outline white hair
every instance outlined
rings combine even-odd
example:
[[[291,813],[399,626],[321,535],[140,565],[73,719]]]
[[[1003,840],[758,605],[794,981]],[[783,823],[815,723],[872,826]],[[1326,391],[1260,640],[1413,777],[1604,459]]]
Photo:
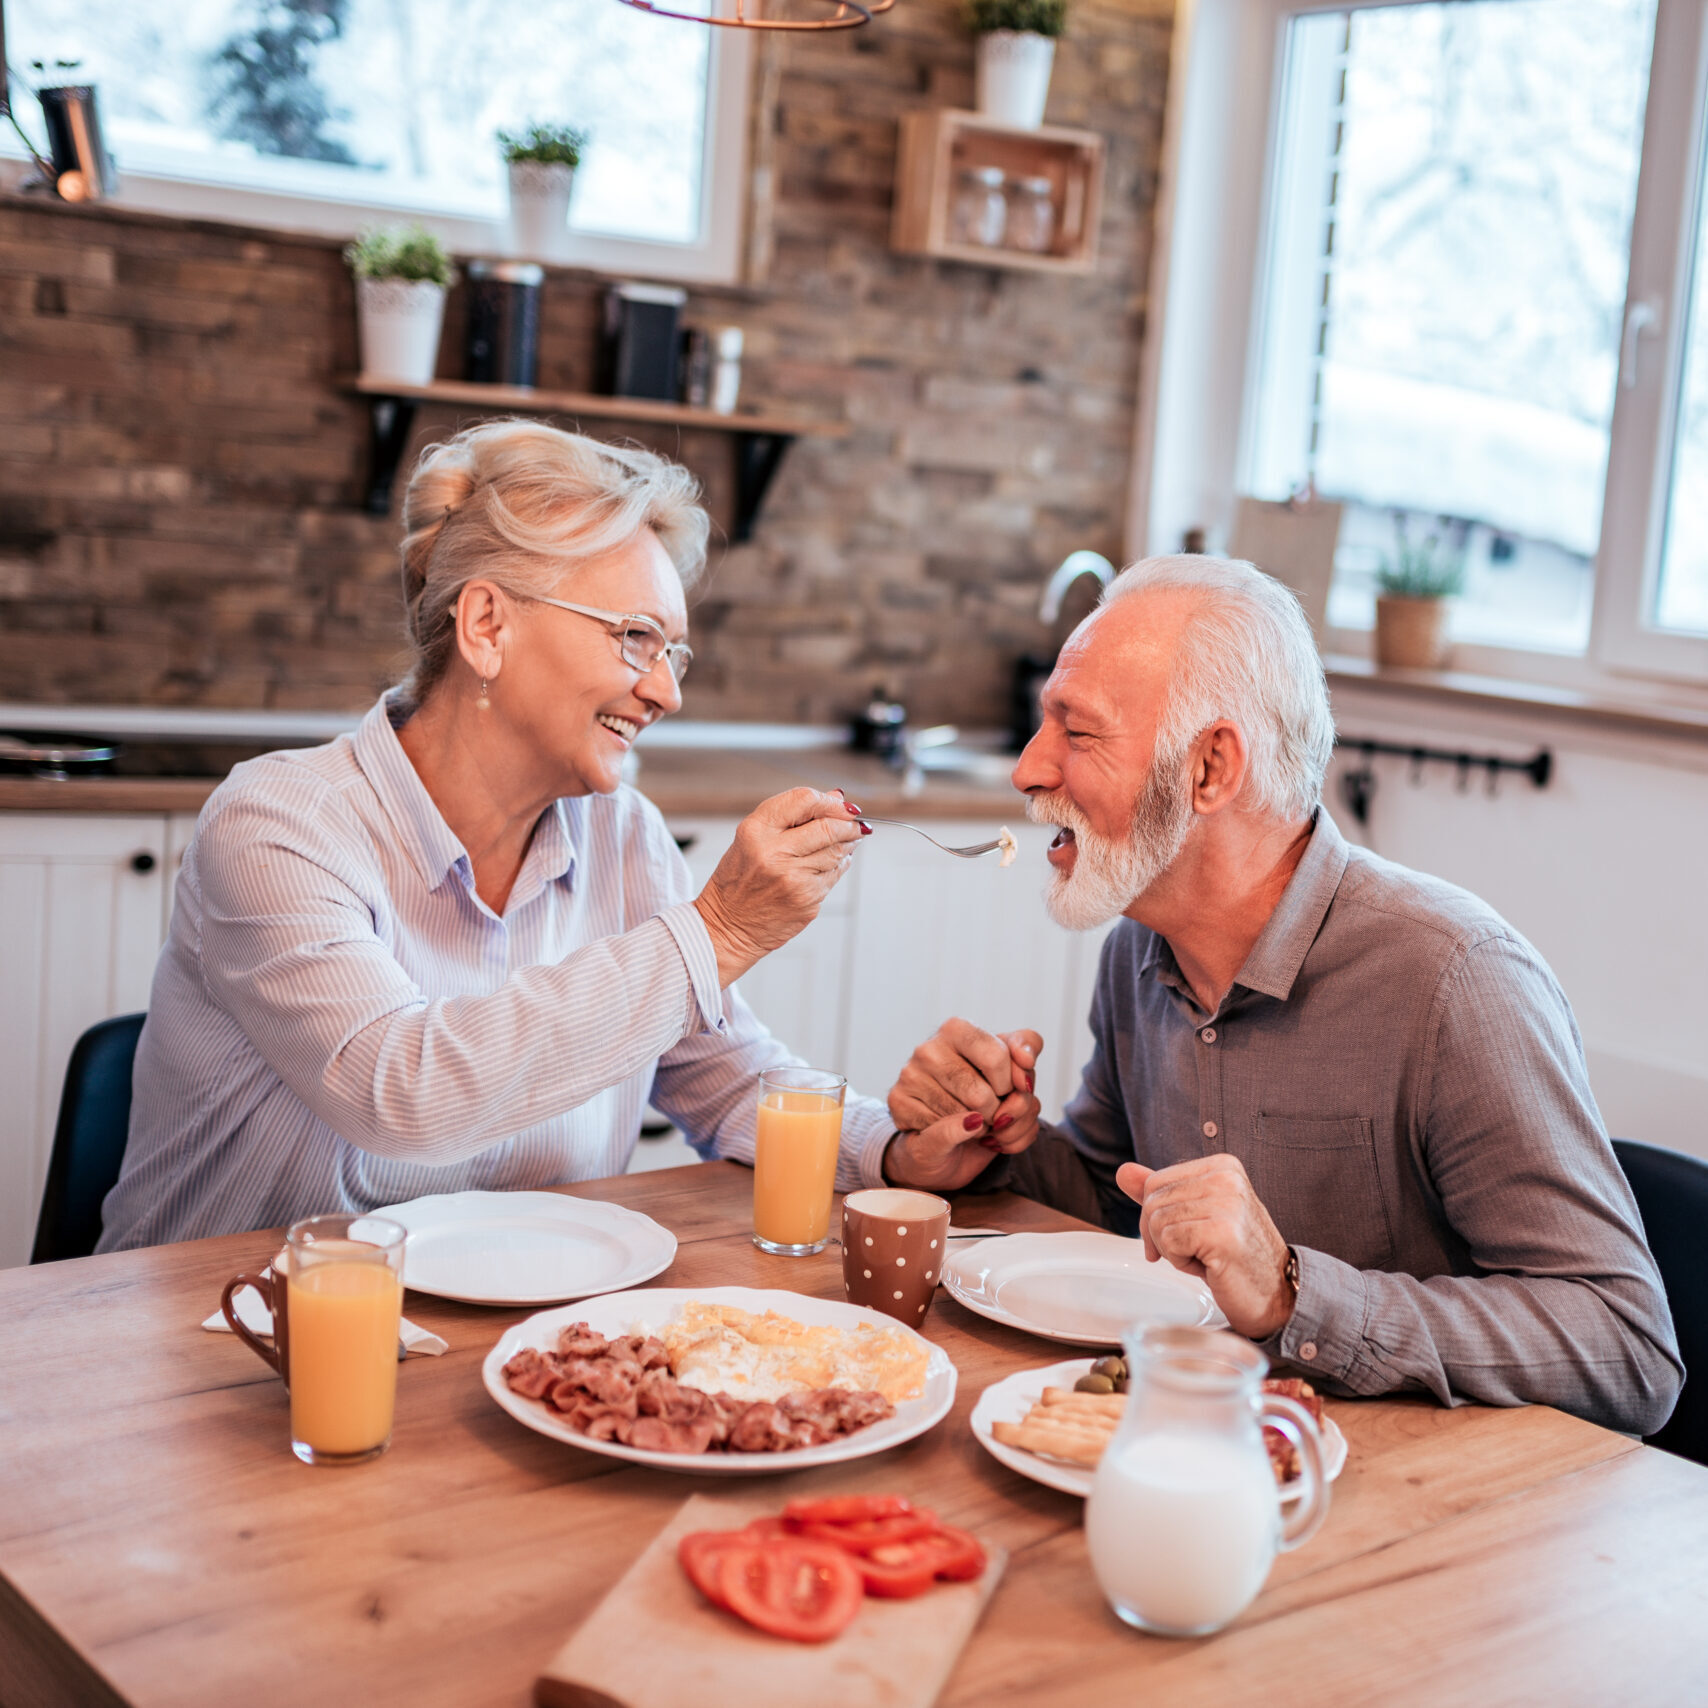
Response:
[[[1155,764],[1179,767],[1199,734],[1224,718],[1239,728],[1247,749],[1246,799],[1257,809],[1290,819],[1305,817],[1317,807],[1335,736],[1325,677],[1312,632],[1294,593],[1249,562],[1198,555],[1176,555],[1141,559],[1119,573],[1103,592],[1102,605],[1151,590],[1192,592],[1202,596],[1182,635],[1159,725]]]

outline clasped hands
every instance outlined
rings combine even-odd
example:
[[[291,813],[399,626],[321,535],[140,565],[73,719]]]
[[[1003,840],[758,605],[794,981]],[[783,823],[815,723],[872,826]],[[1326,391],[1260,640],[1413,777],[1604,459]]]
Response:
[[[1044,1043],[1037,1032],[989,1033],[955,1018],[914,1051],[889,1095],[889,1109],[899,1131],[885,1158],[885,1173],[896,1184],[950,1191],[970,1184],[997,1155],[1024,1152],[1038,1137],[1040,1105],[1034,1093],[1035,1065]],[[1286,1277],[1288,1249],[1237,1157],[1222,1152],[1156,1170],[1128,1162],[1117,1170],[1117,1186],[1141,1206],[1139,1231],[1149,1259],[1165,1258],[1177,1268],[1203,1279],[1234,1331],[1260,1341],[1279,1331],[1291,1317],[1295,1298]]]

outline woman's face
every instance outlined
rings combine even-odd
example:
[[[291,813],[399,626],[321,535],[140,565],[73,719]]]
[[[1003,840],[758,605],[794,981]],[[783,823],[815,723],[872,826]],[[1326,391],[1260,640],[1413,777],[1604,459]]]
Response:
[[[506,647],[501,677],[491,684],[492,716],[500,715],[534,759],[550,769],[552,791],[559,794],[611,793],[618,786],[623,760],[639,730],[681,706],[681,694],[665,659],[644,676],[622,660],[612,630],[601,621],[534,601],[518,600],[510,604],[517,621],[514,643]],[[563,577],[551,595],[582,605],[625,614],[641,613],[656,620],[673,643],[687,639],[687,615],[680,577],[656,535],[648,528],[625,546]]]

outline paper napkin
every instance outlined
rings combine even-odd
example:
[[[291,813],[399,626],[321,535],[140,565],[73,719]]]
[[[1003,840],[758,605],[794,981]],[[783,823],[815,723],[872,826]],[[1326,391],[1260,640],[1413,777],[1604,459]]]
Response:
[[[237,1312],[245,1327],[258,1336],[270,1337],[272,1333],[272,1315],[257,1292],[247,1285],[233,1296]],[[441,1337],[404,1318],[400,1320],[400,1338],[406,1352],[437,1356],[448,1351],[448,1343]],[[217,1311],[201,1324],[205,1331],[232,1333],[222,1311]]]

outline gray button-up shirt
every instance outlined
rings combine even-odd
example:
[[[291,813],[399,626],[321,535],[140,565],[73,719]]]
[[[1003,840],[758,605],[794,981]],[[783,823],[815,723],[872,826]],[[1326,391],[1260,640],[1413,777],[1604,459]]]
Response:
[[[1134,1233],[1138,1208],[1113,1185],[1117,1165],[1134,1159],[1156,1168],[1223,1151],[1238,1157],[1281,1233],[1299,1255],[1300,1292],[1291,1322],[1265,1348],[1332,1393],[1426,1390],[1445,1402],[1548,1403],[1614,1428],[1649,1433],[1667,1419],[1679,1390],[1682,1370],[1662,1285],[1589,1086],[1580,1039],[1566,998],[1536,949],[1471,894],[1350,846],[1320,808],[1314,832],[1281,900],[1215,1014],[1200,1011],[1165,939],[1127,920],[1106,940],[1091,1016],[1095,1050],[1060,1128],[990,1180],[1076,1207],[1096,1199],[1106,1225]]]

